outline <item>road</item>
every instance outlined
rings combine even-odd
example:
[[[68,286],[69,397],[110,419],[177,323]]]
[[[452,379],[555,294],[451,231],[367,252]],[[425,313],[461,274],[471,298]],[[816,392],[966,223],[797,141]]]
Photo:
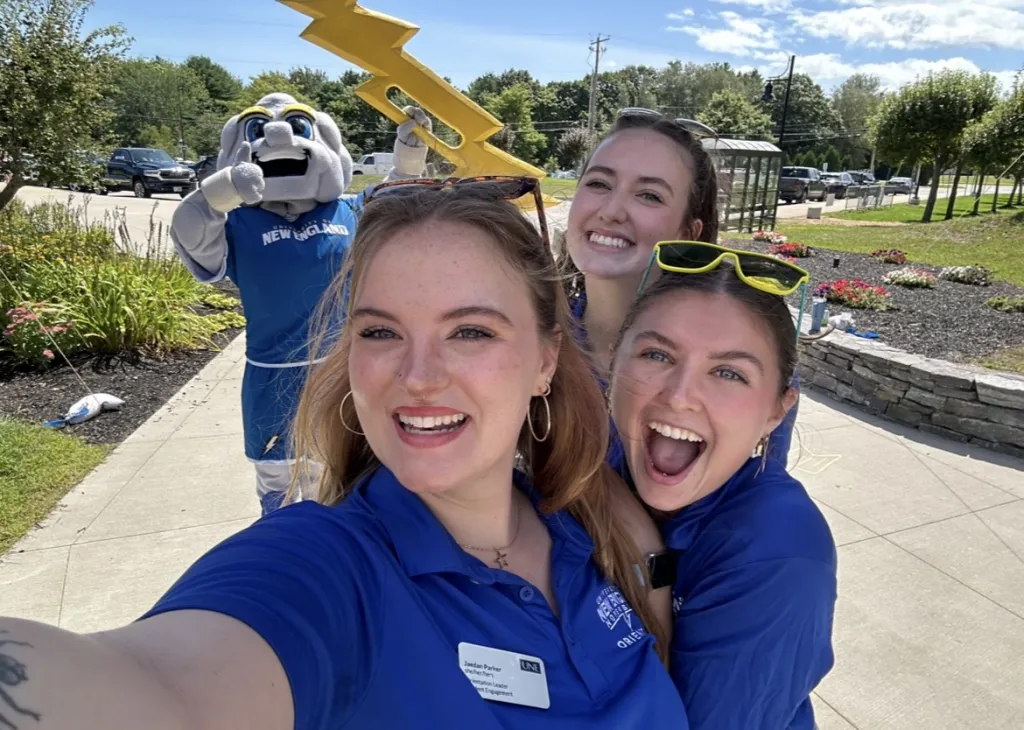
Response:
[[[180,201],[178,195],[157,195],[150,199],[137,199],[130,193],[115,193],[104,196],[30,186],[26,186],[18,192],[17,198],[30,205],[46,201],[50,201],[82,208],[89,219],[100,223],[118,220],[118,226],[123,223],[130,240],[121,242],[126,248],[145,251],[149,246],[156,250],[171,252],[168,231],[173,213]],[[822,203],[792,204],[779,203],[777,216],[779,220],[806,219],[808,208]],[[555,226],[563,222],[557,211],[565,213],[569,205],[563,204],[549,212],[549,218]],[[823,212],[840,211],[845,209],[846,200],[838,200],[830,207],[825,208]],[[908,196],[897,195],[894,203],[904,203],[908,201]],[[940,188],[938,198],[948,197],[949,188]],[[928,190],[922,189],[922,206]],[[985,193],[994,192],[994,188],[986,186]]]

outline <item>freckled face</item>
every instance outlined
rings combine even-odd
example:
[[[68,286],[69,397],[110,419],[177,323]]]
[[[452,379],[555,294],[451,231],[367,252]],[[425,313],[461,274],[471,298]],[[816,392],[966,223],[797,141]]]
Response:
[[[499,474],[510,475],[517,443],[532,396],[542,393],[555,368],[558,347],[541,337],[528,283],[524,277],[506,264],[496,243],[476,227],[460,224],[435,222],[401,231],[379,249],[366,268],[356,293],[351,324],[354,334],[349,364],[353,402],[371,449],[407,489],[421,493],[440,493]]]

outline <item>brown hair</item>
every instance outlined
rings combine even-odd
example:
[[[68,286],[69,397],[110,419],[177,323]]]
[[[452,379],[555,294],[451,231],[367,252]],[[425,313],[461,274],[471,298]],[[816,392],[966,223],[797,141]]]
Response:
[[[517,442],[526,470],[532,477],[546,513],[565,509],[579,521],[594,542],[596,562],[608,580],[617,585],[653,636],[663,661],[668,654],[664,631],[657,621],[633,566],[644,565],[636,545],[612,510],[611,491],[619,477],[604,463],[609,436],[609,419],[601,391],[574,337],[560,335],[572,332],[571,314],[551,252],[531,223],[510,203],[482,198],[474,193],[451,188],[378,198],[366,206],[347,262],[322,302],[310,358],[323,354],[326,358],[312,369],[302,393],[293,432],[295,452],[301,462],[322,464],[318,501],[328,505],[339,504],[362,478],[381,465],[365,437],[347,430],[340,419],[359,431],[357,412],[350,399],[344,400],[350,389],[348,361],[352,338],[351,328],[337,327],[337,312],[345,311],[347,320],[369,263],[382,246],[406,228],[436,221],[471,226],[487,234],[508,265],[520,273],[528,286],[542,339],[561,339],[557,367],[550,385],[550,434],[543,443],[535,442],[525,421]],[[547,421],[542,399],[532,398],[528,416],[536,425]]]
[[[617,119],[611,129],[599,142],[602,143],[622,131],[636,129],[649,130],[663,135],[678,145],[689,160],[693,180],[690,188],[683,220],[684,227],[692,231],[694,222],[699,220],[703,226],[697,240],[717,244],[719,229],[718,199],[719,195],[717,173],[712,156],[704,147],[701,141],[672,118],[664,115],[646,114],[622,114]],[[569,281],[569,294],[578,293],[582,287],[582,276],[569,255],[564,235],[557,236],[562,268]],[[591,163],[592,155],[584,162],[579,178],[583,178]]]
[[[767,293],[745,283],[737,275],[733,266],[724,263],[717,268],[703,274],[681,274],[662,271],[660,276],[642,292],[632,305],[617,336],[613,350],[613,371],[615,357],[627,331],[632,327],[638,317],[644,312],[660,297],[677,292],[696,292],[708,294],[723,294],[743,304],[751,314],[758,318],[769,334],[775,346],[778,359],[780,383],[780,397],[785,394],[793,377],[798,357],[797,334],[793,317],[783,297]]]

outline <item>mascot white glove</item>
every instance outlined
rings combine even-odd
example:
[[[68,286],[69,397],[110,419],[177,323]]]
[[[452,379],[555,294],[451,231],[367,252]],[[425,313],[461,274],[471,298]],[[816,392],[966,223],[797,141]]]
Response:
[[[416,136],[414,130],[418,125],[428,132],[432,132],[432,121],[422,109],[408,105],[402,110],[410,119],[399,126],[397,132],[397,137],[394,147],[394,169],[389,177],[393,179],[412,178],[418,178],[424,174],[428,149],[427,145]]]
[[[266,184],[262,169],[252,162],[252,145],[248,142],[243,142],[239,147],[232,165],[221,170],[207,178],[201,186],[206,200],[213,209],[222,213],[227,213],[244,204],[255,205],[262,202]]]

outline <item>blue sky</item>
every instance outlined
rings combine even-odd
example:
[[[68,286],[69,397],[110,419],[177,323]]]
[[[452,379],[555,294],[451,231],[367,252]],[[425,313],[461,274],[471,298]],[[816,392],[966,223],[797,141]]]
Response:
[[[611,37],[602,60],[602,71],[638,62],[660,67],[673,58],[696,62],[727,61],[739,68],[757,68],[770,77],[784,72],[789,53],[797,54],[797,68],[830,89],[857,71],[877,74],[888,88],[896,87],[934,69],[950,67],[994,72],[1005,85],[1024,64],[1024,0],[823,0],[558,0],[495,0],[415,2],[411,0],[360,0],[361,5],[419,25],[420,31],[405,47],[438,74],[451,77],[461,88],[483,72],[525,67],[542,81],[582,78],[593,61],[587,46],[598,33]],[[93,27],[121,21],[135,39],[131,55],[181,60],[195,53],[209,56],[244,79],[262,70],[282,70],[306,64],[336,74],[350,67],[347,63],[299,37],[309,18],[273,0],[96,0],[88,22]]]

